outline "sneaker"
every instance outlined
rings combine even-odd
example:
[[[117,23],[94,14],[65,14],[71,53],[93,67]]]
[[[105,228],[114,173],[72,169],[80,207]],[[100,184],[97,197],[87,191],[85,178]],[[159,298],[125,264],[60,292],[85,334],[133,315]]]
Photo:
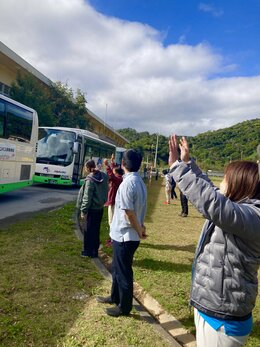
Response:
[[[115,317],[118,317],[124,315],[129,315],[124,313],[123,313],[121,309],[119,308],[121,307],[116,306],[114,306],[116,307],[108,308],[104,311],[108,314],[107,315]]]
[[[81,254],[82,257],[89,257],[91,256],[84,251],[82,251]]]
[[[84,251],[82,251],[81,254],[82,257],[97,258],[98,258],[98,253],[95,253],[95,252],[91,254],[88,253]]]
[[[111,296],[104,297],[100,296],[97,296],[96,299],[97,302],[102,303],[109,304],[113,304],[111,297]]]
[[[188,215],[184,213],[182,213],[182,217],[187,217]]]
[[[166,201],[162,204],[170,205],[169,204],[171,203]]]

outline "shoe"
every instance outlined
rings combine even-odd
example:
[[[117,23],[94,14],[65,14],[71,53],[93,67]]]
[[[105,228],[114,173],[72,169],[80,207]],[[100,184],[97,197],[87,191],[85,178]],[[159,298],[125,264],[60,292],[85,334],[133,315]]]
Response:
[[[94,253],[90,254],[84,251],[82,251],[81,254],[82,257],[97,258],[98,258],[98,253]]]
[[[81,254],[82,257],[90,257],[90,255],[84,251],[82,251]]]
[[[108,314],[107,315],[115,317],[124,316],[128,315],[130,314],[126,314],[121,311],[120,307],[116,306],[115,307],[109,308],[108,308],[104,311]]]
[[[171,203],[166,201],[162,204],[170,205],[169,204]]]
[[[97,302],[102,303],[109,304],[113,304],[111,297],[111,296],[104,297],[100,296],[97,296],[96,299]]]
[[[187,217],[188,215],[184,213],[182,213],[182,217]]]

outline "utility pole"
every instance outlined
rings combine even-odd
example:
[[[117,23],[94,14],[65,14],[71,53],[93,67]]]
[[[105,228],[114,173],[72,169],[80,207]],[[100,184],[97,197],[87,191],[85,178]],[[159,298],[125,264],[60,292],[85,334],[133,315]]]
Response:
[[[154,168],[156,168],[157,164],[157,157],[158,151],[158,147],[159,133],[157,133],[157,137],[156,148],[154,162]]]
[[[104,122],[104,136],[105,134],[105,126],[107,119],[107,114],[108,104],[106,103],[105,115]]]

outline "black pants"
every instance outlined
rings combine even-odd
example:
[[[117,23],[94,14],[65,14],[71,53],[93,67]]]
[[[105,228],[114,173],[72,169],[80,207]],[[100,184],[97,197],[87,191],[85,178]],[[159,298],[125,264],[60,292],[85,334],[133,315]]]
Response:
[[[89,209],[88,212],[86,220],[85,218],[84,227],[84,233],[83,250],[85,254],[86,255],[92,257],[97,257],[98,256],[98,252],[100,241],[100,227],[103,214],[103,208],[101,209]]]
[[[187,215],[188,215],[188,200],[185,195],[181,192],[180,193],[180,198],[182,210],[181,214],[182,213],[183,213]]]
[[[133,273],[132,266],[134,254],[138,247],[140,243],[139,241],[135,241],[119,242],[113,240],[113,250],[112,273],[112,281],[111,298],[114,303],[119,306],[124,314],[129,314],[132,308],[133,294]]]
[[[177,200],[177,195],[175,191],[175,187],[172,187],[171,190],[171,199],[176,198]]]

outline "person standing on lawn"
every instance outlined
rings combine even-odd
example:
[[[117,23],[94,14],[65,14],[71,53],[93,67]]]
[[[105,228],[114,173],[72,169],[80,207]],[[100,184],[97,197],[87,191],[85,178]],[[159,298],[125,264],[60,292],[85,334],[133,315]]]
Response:
[[[171,192],[172,187],[171,186],[171,177],[167,169],[164,169],[162,172],[164,176],[165,184],[165,192],[166,200],[164,201],[164,205],[165,204],[169,205],[170,204]]]
[[[180,195],[181,209],[181,213],[178,215],[182,217],[187,217],[188,215],[188,201],[187,197],[183,194],[181,190],[180,191]]]
[[[173,200],[174,198],[177,199],[177,195],[175,191],[176,185],[176,183],[173,177],[171,175],[171,199]]]
[[[85,164],[85,170],[88,174],[83,187],[84,191],[82,197],[82,201],[78,203],[84,223],[84,235],[82,256],[94,258],[98,257],[98,251],[100,243],[100,227],[103,214],[103,207],[107,199],[108,191],[108,176],[104,173],[96,169],[96,165],[94,160],[88,160]]]
[[[250,161],[237,161],[229,163],[225,170],[224,178],[220,185],[220,190],[213,186],[208,177],[201,172],[194,160],[190,160],[188,144],[184,136],[180,142],[181,156],[178,162],[178,149],[177,138],[174,134],[169,140],[169,158],[170,172],[181,190],[198,210],[207,220],[203,227],[201,235],[195,254],[192,273],[192,283],[190,303],[194,307],[197,347],[210,347],[219,346],[236,347],[244,345],[252,328],[252,311],[255,305],[258,289],[258,272],[260,261],[260,183],[257,163]]]
[[[115,200],[116,194],[120,184],[122,184],[124,171],[123,170],[120,166],[116,166],[114,162],[114,154],[112,154],[111,159],[110,166],[107,159],[104,160],[104,164],[106,168],[107,174],[109,178],[109,186],[108,197],[107,201],[105,205],[108,206],[108,220],[109,226],[111,225],[114,213]],[[110,239],[108,240],[107,241],[107,245],[111,245],[111,239]]]
[[[112,240],[113,249],[112,270],[112,282],[111,295],[107,297],[97,297],[97,302],[115,304],[115,306],[105,310],[108,315],[117,317],[121,315],[128,315],[132,309],[133,291],[133,273],[132,266],[134,254],[140,243],[140,239],[144,239],[147,237],[144,222],[146,212],[147,194],[145,185],[138,171],[141,165],[142,159],[141,154],[134,150],[130,149],[124,152],[122,162],[122,167],[125,173],[123,177],[123,181],[119,187],[116,195],[114,215],[110,228],[110,236]]]

